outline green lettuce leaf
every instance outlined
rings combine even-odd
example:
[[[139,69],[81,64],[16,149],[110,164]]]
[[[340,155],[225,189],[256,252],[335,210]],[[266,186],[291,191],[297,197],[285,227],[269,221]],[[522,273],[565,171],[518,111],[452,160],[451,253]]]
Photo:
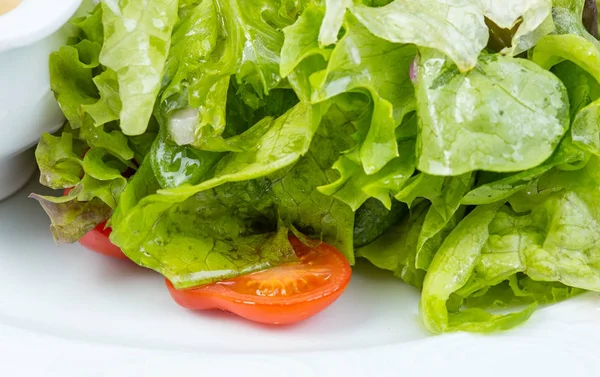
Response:
[[[565,35],[553,35],[545,37],[538,43],[533,51],[532,60],[544,68],[548,69],[564,60],[568,60],[576,64],[592,76],[597,82],[591,86],[595,89],[600,81],[600,51],[595,43],[583,37],[571,34]],[[595,154],[600,154],[600,132],[597,121],[599,114],[598,109],[600,105],[600,101],[596,99],[595,101],[582,108],[576,113],[571,130],[573,143],[585,151]],[[579,104],[587,98],[577,100]],[[576,100],[581,97],[575,97]]]
[[[81,109],[91,117],[96,127],[118,120],[122,109],[122,105],[119,93],[118,77],[114,71],[109,69],[94,77],[93,81],[98,91],[99,91],[100,99],[96,102],[92,104],[83,104]]]
[[[414,171],[414,164],[412,159],[395,158],[387,164],[378,172],[372,175],[367,175],[364,171],[359,159],[355,155],[349,154],[342,155],[334,164],[332,167],[340,172],[340,178],[331,184],[319,187],[319,191],[327,195],[331,195],[347,204],[355,211],[366,201],[371,197],[376,198],[390,210],[392,201],[390,195],[399,192],[412,175]]]
[[[339,32],[342,27],[347,9],[352,6],[353,2],[352,0],[324,0],[326,11],[322,20],[320,28],[318,30],[318,42],[322,45],[329,45],[337,42]]]
[[[115,0],[102,1],[102,17],[105,39],[99,61],[106,67],[116,72],[122,106],[120,113],[120,126],[123,132],[128,135],[138,135],[143,133],[147,128],[159,90],[167,55],[171,41],[171,33],[177,18],[178,0],[158,0],[119,2]]]
[[[399,221],[408,211],[407,206],[397,201],[393,201],[389,210],[378,200],[371,198],[366,201],[355,213],[354,228],[354,246],[356,249],[371,243]]]
[[[60,107],[65,116],[73,128],[77,129],[82,127],[85,118],[85,114],[82,105],[97,103],[98,90],[94,84],[92,70],[99,65],[98,58],[101,48],[100,44],[88,40],[84,40],[73,46],[63,46],[57,51],[52,53],[49,58],[50,76],[50,82],[51,88]]]
[[[367,174],[373,174],[381,169],[398,154],[395,132],[396,127],[401,123],[404,116],[415,109],[414,90],[408,74],[410,65],[416,53],[415,47],[411,45],[400,45],[375,37],[353,17],[348,17],[345,24],[346,32],[332,53],[326,70],[313,75],[311,81],[315,87],[312,97],[313,103],[320,102],[345,92],[364,90],[370,94],[373,102],[373,112],[370,126],[360,149],[360,160]],[[394,61],[394,70],[388,70],[386,62]]]
[[[434,0],[397,0],[386,6],[377,8],[361,5],[357,5],[351,8],[352,12],[364,26],[377,36],[385,40],[396,43],[413,43],[419,46],[432,48],[442,52],[455,62],[461,71],[468,71],[477,64],[477,58],[487,43],[488,37],[488,31],[479,2],[471,0],[446,0],[442,1]]]
[[[333,198],[319,193],[315,187],[329,181],[331,174],[328,168],[341,152],[334,150],[335,146],[345,149],[345,143],[340,140],[333,144],[334,138],[322,136],[323,132],[336,132],[346,118],[337,112],[328,114],[318,136],[313,142],[310,151],[295,164],[274,174],[233,182],[226,182],[214,187],[195,192],[182,190],[187,186],[181,186],[177,189],[163,190],[148,159],[128,184],[112,219],[113,232],[110,240],[122,248],[131,259],[142,265],[163,273],[178,287],[193,286],[253,271],[290,260],[291,256],[281,242],[287,238],[287,226],[294,227],[311,236],[319,238],[338,247],[353,262],[353,227],[354,215],[350,208]],[[187,250],[183,263],[179,258],[180,250]],[[207,257],[216,262],[209,264],[203,262]],[[182,221],[175,232],[173,225]],[[155,145],[163,143],[160,138],[155,141]],[[197,211],[200,207],[203,212],[200,217]],[[346,134],[338,135],[343,139]]]
[[[352,115],[345,112],[343,102],[335,100],[325,115],[313,139],[307,154],[288,170],[279,171],[269,177],[274,182],[273,189],[273,195],[278,204],[279,215],[284,223],[292,226],[311,237],[322,240],[334,246],[344,254],[350,263],[354,263],[353,231],[355,215],[351,208],[343,202],[333,197],[321,193],[317,188],[329,184],[337,178],[337,173],[330,167],[342,152],[350,148],[355,142],[350,136],[354,129]]]
[[[43,134],[39,142],[35,152],[36,158],[40,172],[40,183],[45,186],[55,189],[63,189],[72,187],[80,181],[83,171],[80,151],[74,151],[73,140],[72,134],[64,132],[60,137],[47,134]]]
[[[478,206],[459,224],[446,240],[434,258],[425,280],[421,307],[428,327],[435,332],[460,330],[483,331],[509,328],[530,315],[533,306],[539,303],[553,302],[567,298],[586,290],[597,291],[600,287],[600,249],[596,246],[600,243],[599,220],[598,170],[600,160],[594,156],[582,169],[574,170],[553,169],[543,175],[537,182],[511,200],[512,209],[506,206],[496,210],[502,203]],[[510,304],[531,304],[527,310],[503,315],[495,315],[482,311],[482,307],[491,307]],[[460,312],[454,303],[450,314],[446,305],[453,295],[469,303],[471,307]],[[498,287],[509,280],[510,290],[505,287]],[[525,283],[529,288],[515,288]],[[521,292],[534,289],[536,293]]]
[[[289,243],[285,226],[278,228],[272,200],[269,195],[268,180],[257,180],[229,184],[201,192],[184,200],[162,195],[150,194],[159,187],[150,166],[145,162],[122,194],[123,200],[112,219],[111,241],[120,246],[124,253],[133,261],[163,274],[178,288],[191,287],[229,278],[272,267],[279,264],[296,260],[293,249]]]
[[[102,6],[99,4],[92,9],[88,15],[75,18],[70,22],[78,28],[76,37],[79,41],[84,40],[88,40],[102,45],[104,42],[104,28],[102,22]]]
[[[286,77],[290,75],[299,64],[305,59],[314,55],[322,55],[327,61],[331,53],[331,49],[324,49],[319,46],[319,26],[323,24],[325,15],[322,7],[314,6],[309,6],[302,14],[294,24],[284,29],[284,35],[285,37],[281,52],[280,73],[282,77]]]
[[[216,165],[213,177],[197,185],[191,186],[182,186],[160,192],[165,195],[183,195],[188,197],[198,192],[216,187],[227,182],[238,182],[265,176],[293,164],[303,155],[307,152],[314,134],[328,105],[312,105],[304,103],[300,103],[276,120],[271,120],[269,129],[256,144],[261,145],[260,149],[236,153],[231,153],[223,157]]]
[[[418,288],[422,287],[425,271],[416,267],[416,259],[418,243],[418,239],[427,211],[428,206],[425,202],[413,207],[408,215],[396,225],[392,226],[379,237],[369,244],[362,247],[358,248],[356,252],[357,256],[366,258],[373,264],[382,269],[393,271],[395,276],[399,277],[407,283]]]
[[[154,173],[162,188],[174,188],[186,184],[192,185],[200,183],[219,160],[223,157],[221,153],[197,150],[197,149],[179,145],[172,140],[168,132],[164,127],[154,142],[149,155],[149,159]]]
[[[453,293],[459,290],[469,279],[472,274],[489,235],[488,226],[493,219],[500,205],[493,204],[476,207],[448,236],[435,256],[424,280],[420,306],[422,318],[427,329],[434,333],[461,330],[465,331],[486,332],[505,329],[513,327],[528,319],[535,309],[535,303],[522,311],[505,314],[492,314],[480,309],[472,308],[449,314],[447,303]]]
[[[476,69],[466,74],[459,73],[455,66],[442,57],[429,53],[421,58],[417,88],[418,110],[421,123],[421,130],[418,148],[418,169],[430,174],[455,175],[477,170],[508,172],[528,169],[537,166],[551,155],[569,126],[569,112],[567,92],[562,83],[553,75],[527,60],[499,56],[481,55]]]
[[[500,201],[505,201],[513,195],[537,183],[538,178],[555,167],[568,170],[576,170],[586,165],[590,157],[590,155],[579,148],[573,142],[568,134],[563,140],[552,157],[539,166],[523,171],[515,173],[508,173],[480,172],[478,175],[478,186],[469,192],[462,198],[461,203],[465,205],[475,205],[488,204]]]
[[[69,193],[59,197],[55,197],[33,194],[29,196],[39,201],[51,220],[51,230],[57,242],[75,242],[88,231],[100,223],[107,220],[116,206],[120,196],[126,185],[126,179],[122,177],[122,172],[128,167],[124,163],[110,155],[104,149],[95,148],[88,150],[83,158],[73,152],[73,148],[77,148],[70,133],[64,132],[60,138],[46,134],[42,138],[36,150],[36,158],[41,170],[41,183],[49,187],[57,189],[71,188]]]
[[[552,17],[552,0],[511,0],[500,2],[492,0],[482,0],[483,12],[487,19],[491,20],[497,26],[504,29],[516,29],[511,39],[510,47],[507,47],[501,52],[505,54],[517,55],[532,48],[542,37],[553,32],[555,27]]]
[[[180,108],[189,106],[198,110],[198,118],[190,130],[191,134],[189,142],[202,138],[206,134],[220,134],[225,126],[225,104],[229,83],[229,78],[225,76],[213,84],[210,90],[201,95],[196,87],[204,75],[204,67],[216,48],[219,35],[219,16],[216,3],[212,1],[203,1],[189,10],[176,25],[173,31],[171,48],[166,62],[165,73],[163,80],[162,101],[161,105],[167,107],[169,112]],[[234,64],[233,60],[227,64]]]
[[[480,291],[462,300],[466,308],[493,309],[502,309],[519,306],[530,305],[534,303],[545,304],[549,304],[559,302],[583,293],[583,290],[566,286],[560,283],[549,283],[536,281],[523,274],[516,274],[499,284]]]
[[[585,6],[586,0],[553,0],[552,3],[553,7],[552,12],[557,34],[570,34],[580,36],[584,38],[598,46],[600,45],[594,36],[593,36],[587,31],[582,19]]]

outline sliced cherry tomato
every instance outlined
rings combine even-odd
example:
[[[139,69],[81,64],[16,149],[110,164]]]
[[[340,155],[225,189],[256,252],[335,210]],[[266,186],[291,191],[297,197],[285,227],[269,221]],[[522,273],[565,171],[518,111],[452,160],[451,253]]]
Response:
[[[122,252],[120,248],[112,243],[109,238],[112,231],[111,227],[106,227],[106,222],[103,222],[87,233],[78,240],[80,244],[90,250],[112,257],[122,259],[128,259],[126,255]],[[64,190],[63,195],[67,195],[73,188],[68,188]]]
[[[295,237],[290,240],[300,261],[196,288],[177,290],[167,278],[166,283],[172,297],[180,305],[186,308],[198,310],[221,309],[253,321],[268,324],[290,324],[304,320],[320,312],[329,306],[343,293],[349,282],[351,275],[351,268],[345,257],[335,248],[325,243],[313,248],[304,245]]]
[[[109,237],[112,231],[111,227],[106,227],[106,222],[103,222],[87,233],[79,239],[79,243],[83,246],[93,251],[112,257],[122,259],[128,259],[121,249],[110,241]]]

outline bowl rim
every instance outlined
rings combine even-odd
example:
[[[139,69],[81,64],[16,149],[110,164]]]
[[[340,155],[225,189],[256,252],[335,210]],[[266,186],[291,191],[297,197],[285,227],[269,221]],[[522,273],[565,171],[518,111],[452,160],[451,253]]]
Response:
[[[0,53],[12,49],[25,46],[38,41],[56,32],[74,14],[81,4],[83,0],[22,0],[22,3],[13,10],[0,16]]]

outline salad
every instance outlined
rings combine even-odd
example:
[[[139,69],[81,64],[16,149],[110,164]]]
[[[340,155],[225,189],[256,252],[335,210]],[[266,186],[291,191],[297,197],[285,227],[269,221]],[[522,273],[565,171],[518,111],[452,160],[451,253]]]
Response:
[[[173,298],[184,307],[198,309],[221,308],[262,323],[291,323],[304,319],[327,307],[342,293],[350,278],[350,267],[360,257],[421,291],[420,314],[427,329],[434,333],[457,331],[485,332],[508,329],[526,321],[539,306],[564,300],[587,291],[600,291],[600,49],[596,1],[576,0],[103,0],[84,17],[74,19],[72,40],[50,56],[51,87],[67,121],[60,133],[43,136],[35,151],[43,185],[65,191],[55,198],[33,194],[49,215],[56,242],[77,242],[106,254],[127,259],[164,275]]]

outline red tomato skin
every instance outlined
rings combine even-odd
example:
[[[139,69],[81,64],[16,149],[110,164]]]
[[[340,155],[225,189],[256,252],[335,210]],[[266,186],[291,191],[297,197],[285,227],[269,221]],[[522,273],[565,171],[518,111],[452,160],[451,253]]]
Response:
[[[257,305],[251,302],[246,302],[239,300],[229,300],[227,297],[220,296],[215,291],[213,295],[209,295],[199,290],[177,290],[168,279],[165,279],[167,286],[172,297],[180,306],[194,310],[201,310],[220,309],[227,311],[254,322],[271,325],[289,325],[303,321],[317,314],[325,309],[338,299],[345,289],[347,284],[328,294],[305,302],[298,302],[290,304]]]
[[[78,240],[80,244],[90,250],[111,257],[121,259],[128,259],[119,247],[110,242],[109,236],[112,230],[106,227],[106,222],[103,222],[87,233]]]

